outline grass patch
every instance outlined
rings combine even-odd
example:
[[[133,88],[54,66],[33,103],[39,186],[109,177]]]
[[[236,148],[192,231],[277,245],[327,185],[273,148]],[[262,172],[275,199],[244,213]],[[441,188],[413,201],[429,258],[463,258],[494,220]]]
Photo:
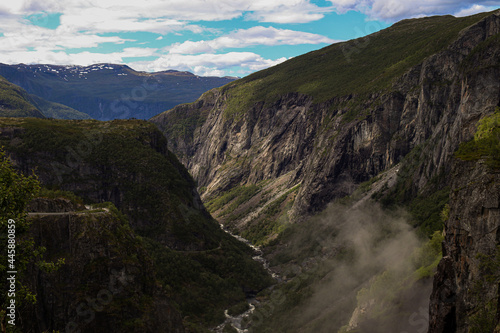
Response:
[[[69,199],[72,203],[77,204],[83,204],[83,199],[72,192],[71,191],[55,190],[47,189],[49,188],[42,187],[39,192],[38,191],[37,197],[41,197],[51,199],[64,198]]]
[[[241,204],[245,202],[254,196],[260,191],[260,186],[252,184],[248,186],[238,186],[233,188],[219,196],[208,201],[206,205],[207,210],[212,213],[224,207],[229,203],[231,203],[221,214],[222,216],[226,215],[234,210]]]
[[[455,157],[461,160],[468,161],[476,161],[482,159],[484,159],[487,166],[496,170],[500,169],[500,108],[497,107],[494,113],[479,120],[476,132],[473,139],[470,141],[460,144],[459,148],[455,154]]]
[[[301,93],[313,97],[316,103],[326,101],[334,97],[351,95],[360,96],[364,94],[390,89],[392,80],[400,76],[410,68],[422,62],[425,58],[442,50],[455,39],[460,31],[490,14],[482,13],[471,17],[457,18],[450,16],[443,16],[404,20],[382,31],[356,40],[335,44],[292,59],[276,66],[258,72],[226,85],[220,89],[230,97],[224,116],[233,117],[244,112],[257,102],[272,104],[281,96],[290,93]],[[358,112],[351,112],[345,119],[355,119]]]
[[[292,193],[296,192],[300,188],[300,184],[298,184],[267,205],[259,214],[257,218],[257,222],[252,224],[242,232],[242,236],[256,245],[266,245],[270,235],[279,235],[286,229],[288,220],[287,212],[291,207],[294,201],[290,200],[283,208],[283,203],[287,200]]]
[[[430,236],[436,231],[442,230],[444,225],[443,214],[443,210],[446,209],[449,199],[450,187],[445,188],[434,192],[428,195],[420,195],[410,202],[409,211],[412,216],[414,226],[418,227],[420,232],[425,235]]]

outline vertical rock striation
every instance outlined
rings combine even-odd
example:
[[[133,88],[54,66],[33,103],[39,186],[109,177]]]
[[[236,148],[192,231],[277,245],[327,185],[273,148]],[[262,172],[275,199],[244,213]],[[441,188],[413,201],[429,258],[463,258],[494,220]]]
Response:
[[[443,244],[443,258],[440,263],[434,281],[433,291],[431,296],[429,333],[448,332],[471,332],[472,328],[479,329],[488,322],[498,322],[497,310],[499,306],[498,282],[487,276],[495,273],[491,268],[491,263],[498,259],[497,247],[500,242],[500,173],[491,170],[481,162],[468,162],[458,161],[454,164],[451,176],[452,180],[452,190],[450,196],[450,214],[445,226],[445,240]],[[490,267],[484,267],[490,261]]]
[[[322,102],[304,93],[290,92],[265,101],[257,101],[249,106],[243,106],[244,112],[234,115],[236,82],[223,89],[215,89],[205,94],[195,103],[174,108],[151,119],[167,136],[169,145],[204,190],[202,199],[212,199],[235,187],[266,181],[286,189],[301,184],[289,215],[295,220],[323,209],[331,200],[350,194],[361,183],[392,167],[417,146],[423,147],[422,157],[426,160],[413,178],[415,193],[424,188],[430,179],[441,173],[450,171],[453,153],[460,143],[472,135],[475,123],[483,115],[491,113],[500,101],[499,37],[500,17],[497,11],[460,31],[452,41],[438,52],[429,56],[394,79],[388,89],[336,96]],[[372,37],[372,45],[384,35],[383,31]],[[398,24],[404,26],[418,22],[409,20]],[[247,84],[251,94],[253,86]],[[179,120],[185,123],[179,127]]]
[[[263,191],[273,191],[273,185],[277,193],[301,185],[287,214],[291,221],[301,221],[307,216],[324,209],[333,199],[351,194],[359,184],[395,166],[412,152],[406,170],[396,170],[411,196],[424,195],[428,185],[434,182],[438,188],[451,187],[450,216],[446,224],[446,236],[443,247],[444,255],[435,278],[430,310],[430,332],[468,332],[491,313],[483,313],[481,309],[491,307],[497,322],[498,286],[493,283],[481,284],[487,274],[481,264],[481,254],[494,257],[498,243],[500,179],[498,173],[493,172],[480,162],[457,161],[453,155],[461,143],[472,138],[479,119],[491,114],[500,103],[500,11],[483,16],[466,26],[436,52],[407,68],[404,73],[393,78],[388,89],[373,88],[360,92],[334,95],[322,100],[307,94],[303,87],[316,82],[301,82],[301,86],[275,96],[245,104],[237,93],[238,83],[250,94],[259,95],[265,89],[274,91],[272,86],[260,87],[260,82],[269,82],[274,76],[291,81],[295,72],[308,69],[288,65],[289,76],[284,78],[277,74],[285,64],[205,94],[195,103],[178,107],[152,118],[168,137],[169,145],[204,190],[202,198],[208,201],[220,198],[231,189],[264,181]],[[250,209],[229,221],[242,231],[251,227],[256,213]],[[302,57],[320,62],[330,55],[335,62],[335,45]],[[366,52],[388,33],[389,29],[373,35],[360,54]],[[419,20],[408,20],[394,25],[391,29],[415,28]],[[387,64],[378,74],[383,77],[401,63]],[[274,198],[255,200],[255,210],[270,203]],[[187,125],[181,128],[173,124],[183,118]],[[410,33],[407,42],[417,42]],[[353,45],[348,43],[337,47],[349,48]],[[341,60],[342,66],[350,66],[345,59]],[[437,34],[447,33],[446,27]],[[436,18],[428,18],[428,24]],[[326,72],[322,75],[338,75]]]

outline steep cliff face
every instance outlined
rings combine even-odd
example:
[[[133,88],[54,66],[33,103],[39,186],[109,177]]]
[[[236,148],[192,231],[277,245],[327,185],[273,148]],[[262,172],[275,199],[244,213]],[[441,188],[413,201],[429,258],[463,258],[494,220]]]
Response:
[[[44,269],[35,264],[28,266],[26,286],[38,296],[36,304],[22,307],[20,324],[23,331],[36,332],[56,331],[67,332],[185,332],[182,318],[156,280],[156,275],[152,260],[145,249],[143,241],[137,237],[127,224],[109,211],[93,212],[87,211],[31,216],[32,225],[30,231],[36,246],[43,246],[46,250],[45,259],[53,262],[64,258],[64,263],[55,271]],[[58,202],[52,204],[58,206]]]
[[[470,137],[475,123],[482,115],[491,113],[500,101],[499,45],[500,17],[497,12],[461,19],[447,17],[404,21],[365,39],[331,46],[270,69],[204,94],[197,102],[172,109],[151,119],[168,136],[169,146],[186,166],[196,180],[209,209],[221,220],[244,230],[265,220],[264,208],[284,195],[290,194],[279,209],[288,213],[274,216],[293,221],[323,209],[332,200],[352,193],[357,185],[392,167],[417,146],[423,149],[419,158],[423,161],[412,177],[412,187],[415,194],[422,190],[433,177],[450,171],[452,154],[460,142]],[[211,205],[235,188],[257,184],[252,205],[231,214],[228,210],[231,200],[221,200],[228,205]],[[322,80],[341,80],[342,69],[356,66],[366,68],[366,75],[347,77],[344,82],[353,91],[345,93],[347,88],[323,84]],[[360,62],[368,56],[380,57],[381,52],[393,61],[388,63],[372,63],[376,70]],[[404,48],[414,44],[430,51],[422,53]],[[327,72],[331,62],[338,64],[332,72]],[[404,31],[405,44],[398,44],[399,39]],[[304,80],[299,80],[300,70],[304,71]],[[354,88],[354,82],[361,82]]]
[[[432,332],[486,332],[498,325],[498,258],[489,262],[483,257],[496,253],[498,216],[498,176],[480,162],[463,162],[453,157],[460,144],[473,138],[479,120],[491,115],[500,102],[500,11],[465,18],[439,17],[404,21],[366,38],[332,46],[297,58],[204,94],[197,102],[172,109],[151,119],[167,135],[169,146],[186,166],[196,180],[208,209],[223,223],[235,229],[256,243],[270,244],[290,222],[302,222],[309,216],[324,209],[332,200],[355,194],[360,185],[377,188],[369,195],[385,204],[407,205],[421,231],[429,236],[443,227],[439,215],[448,200],[451,208],[446,227],[443,255],[434,284],[430,327]],[[432,275],[437,260],[422,270]],[[426,318],[419,317],[419,323],[426,324]],[[421,309],[413,309],[421,316]]]
[[[185,325],[193,332],[199,332],[218,325],[224,320],[224,310],[244,300],[247,294],[255,294],[273,282],[263,267],[252,259],[253,250],[224,232],[203,206],[193,180],[187,171],[167,148],[165,137],[152,123],[136,120],[116,120],[108,123],[91,120],[74,121],[25,118],[1,118],[0,123],[0,144],[10,157],[17,169],[30,175],[33,169],[49,193],[70,191],[81,197],[86,204],[102,204],[107,201],[112,202],[129,219],[131,229],[142,238],[143,247],[154,263],[152,270],[182,316]],[[101,287],[109,275],[109,270],[88,277],[90,282]],[[57,209],[43,198],[32,204],[33,209]],[[107,264],[106,256],[113,258],[115,252],[101,248],[100,259]],[[93,236],[89,236],[88,242],[101,242],[100,233],[107,230],[97,230]],[[126,312],[121,318],[127,320],[143,320]],[[87,267],[70,267],[78,272],[86,271]],[[126,243],[117,245],[125,253],[128,249]],[[163,311],[160,303],[154,303],[145,306],[158,306],[158,311]],[[63,250],[72,245],[62,241]],[[67,311],[67,307],[58,307],[56,311]],[[60,295],[72,293],[64,288]],[[52,229],[47,229],[43,235],[52,233]],[[152,321],[162,320],[160,315]],[[91,292],[90,297],[95,297],[93,288]],[[83,237],[87,231],[81,230]]]
[[[134,229],[145,234],[157,235],[157,239],[175,249],[217,246],[203,236],[199,238],[189,236],[183,241],[175,236],[169,237],[169,233],[157,231],[180,230],[190,222],[186,215],[190,211],[193,219],[197,219],[201,223],[211,224],[211,218],[204,208],[195,189],[193,180],[172,154],[167,150],[165,138],[152,126],[142,121],[117,121],[113,123],[104,123],[95,121],[81,122],[21,120],[17,121],[4,119],[0,136],[16,165],[27,174],[34,168],[43,184],[73,192],[94,202],[110,201],[125,211],[130,217]]]
[[[484,160],[468,162],[457,160],[451,172],[452,186],[450,197],[450,214],[445,226],[445,240],[443,244],[443,258],[440,263],[434,281],[433,292],[431,296],[429,332],[490,332],[497,331],[500,320],[498,316],[499,301],[498,286],[500,273],[498,269],[500,236],[498,231],[500,224],[500,172],[487,166]]]

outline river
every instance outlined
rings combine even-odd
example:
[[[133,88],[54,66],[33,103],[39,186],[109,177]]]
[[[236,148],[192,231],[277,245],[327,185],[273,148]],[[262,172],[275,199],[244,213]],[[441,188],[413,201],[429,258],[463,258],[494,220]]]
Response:
[[[234,316],[229,315],[228,310],[224,312],[226,319],[222,324],[213,329],[213,332],[218,333],[223,333],[224,327],[227,325],[229,325],[235,329],[239,333],[248,333],[250,329],[243,328],[244,319],[250,317],[253,313],[257,304],[260,302],[254,298],[248,298],[247,300],[249,304],[249,309],[245,312],[241,314]],[[269,273],[274,279],[278,280],[279,276],[275,273],[270,270],[269,266],[269,262],[263,257],[263,253],[259,246],[255,246],[246,239],[238,235],[235,235],[225,228],[223,224],[221,224],[221,229],[239,241],[246,244],[254,250],[258,254],[252,257],[252,259],[260,263]]]

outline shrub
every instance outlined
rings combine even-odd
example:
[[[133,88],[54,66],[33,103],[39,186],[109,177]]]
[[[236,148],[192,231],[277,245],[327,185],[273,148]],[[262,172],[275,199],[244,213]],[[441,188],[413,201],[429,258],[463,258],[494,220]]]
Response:
[[[455,155],[456,158],[466,161],[475,161],[483,158],[488,166],[493,169],[500,169],[500,108],[497,107],[494,114],[485,117],[478,122],[478,126],[474,138],[470,141],[461,144]]]

